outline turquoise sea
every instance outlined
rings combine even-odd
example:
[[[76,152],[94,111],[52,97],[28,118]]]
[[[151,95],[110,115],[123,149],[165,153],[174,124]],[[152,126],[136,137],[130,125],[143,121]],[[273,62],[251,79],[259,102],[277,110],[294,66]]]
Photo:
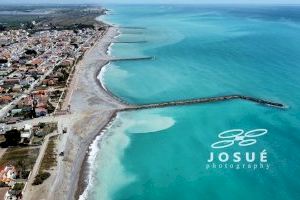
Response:
[[[182,99],[237,94],[246,95],[271,100],[285,104],[288,109],[278,109],[240,100],[206,104],[120,113],[108,131],[94,142],[90,160],[91,168],[88,187],[82,198],[100,200],[200,200],[243,200],[295,200],[300,199],[300,47],[300,6],[249,6],[161,5],[109,5],[110,13],[101,19],[120,27],[121,35],[116,39],[122,42],[147,41],[143,43],[115,43],[111,48],[112,56],[123,57],[155,56],[154,60],[112,62],[107,66],[102,76],[105,87],[123,100],[131,103],[140,104]],[[210,146],[219,140],[218,133],[232,129],[242,129],[246,131],[257,129],[267,129],[267,134],[256,138],[256,143],[249,146],[240,146],[237,141],[232,146],[221,149],[214,149]],[[215,154],[224,152],[230,156],[229,162],[215,161],[215,169],[207,161],[211,152]],[[247,152],[255,152],[256,160],[248,163],[244,158],[239,163],[232,160],[233,152],[240,152],[243,156]],[[260,162],[259,157],[261,152],[267,152],[267,162]]]

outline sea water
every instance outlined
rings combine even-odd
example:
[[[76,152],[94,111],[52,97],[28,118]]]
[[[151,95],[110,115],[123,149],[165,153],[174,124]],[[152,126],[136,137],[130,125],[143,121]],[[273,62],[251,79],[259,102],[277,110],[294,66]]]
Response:
[[[174,199],[191,200],[205,199],[209,200],[250,199],[264,200],[269,199],[300,199],[300,183],[299,179],[300,169],[300,122],[300,6],[238,6],[160,5],[135,5],[117,6],[108,6],[111,11],[102,19],[120,27],[121,35],[116,39],[121,42],[145,41],[140,43],[115,43],[111,50],[112,57],[127,58],[153,56],[152,60],[126,61],[114,62],[107,65],[101,79],[106,88],[126,102],[140,104],[194,98],[238,94],[266,99],[285,104],[287,109],[278,109],[240,100],[232,101],[119,113],[116,120],[97,144],[99,150],[91,163],[90,184],[84,195],[87,199],[122,200],[141,200]],[[238,145],[246,138],[236,138],[232,146],[216,149],[212,148],[212,144],[221,140],[217,134],[230,129],[240,129],[245,132],[257,129],[267,130],[267,134],[247,139],[255,139],[255,144],[247,146]],[[213,163],[208,162],[211,152],[216,156],[223,153],[230,158],[225,162],[216,157]],[[254,153],[256,160],[252,162],[246,162],[243,156],[247,153]],[[238,152],[243,159],[239,162],[234,162],[231,157]],[[259,157],[266,154],[268,162],[260,162]]]

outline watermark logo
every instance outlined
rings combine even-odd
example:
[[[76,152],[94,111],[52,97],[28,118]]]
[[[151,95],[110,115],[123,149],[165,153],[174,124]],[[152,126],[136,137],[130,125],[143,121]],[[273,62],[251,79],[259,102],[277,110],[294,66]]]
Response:
[[[235,144],[236,143],[238,143],[239,146],[249,146],[254,144],[258,141],[254,138],[259,137],[265,135],[268,131],[265,129],[256,129],[246,132],[244,130],[240,129],[232,129],[220,133],[218,136],[221,140],[212,144],[211,147],[215,149],[219,149],[229,147]]]
[[[247,147],[250,146],[255,145],[260,137],[266,135],[269,131],[266,129],[256,129],[245,131],[242,129],[230,129],[222,132],[218,134],[218,141],[211,144],[212,151],[211,151],[207,160],[206,169],[219,169],[223,168],[232,169],[254,169],[252,170],[261,169],[269,169],[270,165],[268,164],[267,157],[267,149],[262,149],[259,151],[253,151],[251,152],[247,151]],[[231,147],[236,147],[233,149],[241,149],[241,151],[232,151]]]

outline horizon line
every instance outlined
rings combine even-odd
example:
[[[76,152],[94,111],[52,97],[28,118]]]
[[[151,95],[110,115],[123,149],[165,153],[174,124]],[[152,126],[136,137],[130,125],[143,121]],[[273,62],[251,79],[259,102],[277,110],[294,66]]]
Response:
[[[48,5],[67,5],[71,6],[82,5],[80,6],[87,5],[85,6],[92,5],[96,6],[111,5],[215,5],[247,5],[251,6],[256,5],[274,5],[281,6],[279,5],[286,6],[300,6],[300,3],[258,3],[260,2],[252,3],[191,3],[193,2],[189,3],[138,3],[140,2],[132,3],[86,3],[58,3],[60,2],[54,3],[47,3],[43,2],[37,3],[27,3],[29,4],[23,3],[6,3],[8,2],[2,3],[0,1],[0,5],[4,5],[11,6],[9,5],[28,6]]]

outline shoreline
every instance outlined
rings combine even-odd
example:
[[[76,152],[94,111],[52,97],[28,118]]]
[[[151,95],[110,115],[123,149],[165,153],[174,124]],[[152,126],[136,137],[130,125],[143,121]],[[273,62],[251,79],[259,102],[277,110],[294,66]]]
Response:
[[[91,168],[92,163],[90,161],[91,153],[92,152],[95,150],[92,146],[93,146],[94,142],[99,143],[97,142],[101,142],[102,138],[105,133],[109,128],[117,117],[118,111],[116,111],[111,117],[108,123],[97,133],[92,141],[92,143],[88,146],[88,150],[86,152],[84,159],[80,168],[79,177],[77,184],[76,183],[77,188],[74,196],[76,200],[81,199],[82,194],[83,196],[87,190],[88,189],[90,178],[91,180],[90,174],[92,169]],[[96,149],[96,153],[99,153],[97,152],[101,149]],[[85,199],[84,195],[82,198],[83,199]],[[94,161],[93,159],[92,162]],[[98,138],[99,136],[99,140]]]
[[[87,148],[89,148],[85,151],[85,155],[80,167],[79,175],[78,179],[76,183],[76,191],[74,194],[74,198],[77,199],[81,199],[80,197],[85,193],[88,188],[89,182],[90,181],[91,165],[92,163],[89,162],[89,159],[93,150],[91,147],[93,144],[93,142],[97,142],[102,141],[101,140],[101,138],[97,141],[97,137],[102,137],[102,134],[104,134],[114,121],[116,119],[118,112],[120,112],[124,109],[129,108],[133,108],[132,105],[131,105],[120,98],[116,96],[106,88],[101,80],[101,77],[99,77],[103,71],[110,63],[110,61],[107,61],[101,65],[98,69],[94,75],[94,79],[96,84],[98,85],[99,89],[103,91],[112,98],[122,104],[126,106],[125,108],[119,109],[114,110],[114,111],[105,125],[101,127],[101,128],[97,134],[95,134],[93,138]],[[108,56],[110,56],[110,49],[114,43],[115,38],[119,37],[120,33],[121,34],[118,28],[114,26],[108,25],[108,29],[112,28],[115,29],[115,33],[113,38],[111,40],[109,45],[107,45],[107,49],[104,53]],[[86,197],[82,197],[83,200]],[[107,30],[104,35],[106,34],[108,30]]]
[[[120,103],[125,105],[129,107],[130,108],[136,107],[136,105],[130,104],[112,93],[111,91],[107,89],[98,77],[101,73],[103,70],[104,69],[110,64],[110,61],[106,61],[106,63],[100,68],[99,68],[95,74],[95,79],[96,79],[95,81],[101,90],[104,90],[110,97],[114,99]],[[117,111],[119,111],[118,109]]]

